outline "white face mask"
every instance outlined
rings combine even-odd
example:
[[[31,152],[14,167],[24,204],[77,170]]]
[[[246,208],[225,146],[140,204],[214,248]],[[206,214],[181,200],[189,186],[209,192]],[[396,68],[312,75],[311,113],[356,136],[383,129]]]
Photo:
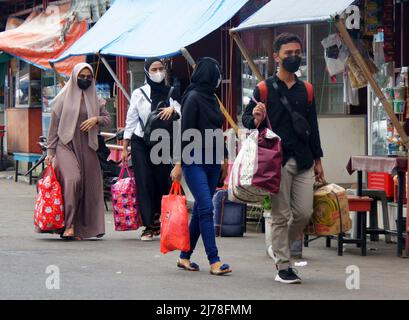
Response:
[[[152,81],[156,83],[160,83],[165,79],[166,73],[165,71],[159,71],[153,74],[149,73],[149,76]]]

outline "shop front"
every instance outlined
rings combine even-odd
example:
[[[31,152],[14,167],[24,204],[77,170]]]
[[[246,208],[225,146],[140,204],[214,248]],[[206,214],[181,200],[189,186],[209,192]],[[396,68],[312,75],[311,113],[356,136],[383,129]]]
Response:
[[[368,189],[375,190],[384,190],[389,201],[389,223],[392,231],[398,238],[398,255],[402,255],[403,236],[405,232],[404,213],[405,175],[401,170],[408,170],[406,165],[400,170],[386,170],[381,164],[400,160],[405,165],[408,161],[409,131],[408,76],[409,54],[408,25],[409,1],[378,0],[344,1],[340,0],[331,2],[318,1],[313,4],[308,1],[289,1],[285,4],[280,3],[282,12],[276,12],[278,1],[273,0],[237,28],[232,30],[232,34],[246,58],[243,64],[243,105],[248,101],[251,88],[261,79],[269,75],[274,68],[269,62],[272,58],[270,45],[275,35],[282,32],[291,32],[299,35],[305,46],[304,64],[298,72],[299,76],[312,82],[315,88],[315,97],[319,114],[319,124],[324,153],[324,170],[326,174],[326,180],[344,184],[349,187],[357,181],[356,176],[349,176],[345,169],[346,163],[357,158],[369,165],[359,169],[358,184],[360,191],[365,181]],[[409,254],[408,232],[406,232],[406,254]],[[367,181],[362,174],[362,170],[368,172]]]
[[[288,1],[284,3],[273,0],[232,31],[240,36],[248,54],[264,78],[273,74],[276,67],[273,57],[272,46],[275,37],[280,33],[289,32],[298,35],[303,43],[304,52],[301,66],[297,74],[302,79],[313,83],[325,156],[324,166],[329,180],[347,184],[354,182],[355,178],[348,175],[344,165],[351,154],[371,154],[375,143],[379,145],[382,138],[372,141],[373,129],[377,125],[373,119],[374,115],[372,106],[374,97],[366,83],[351,83],[349,77],[350,68],[345,67],[346,61],[342,61],[342,66],[334,70],[329,69],[328,62],[332,61],[325,52],[324,44],[328,48],[338,42],[338,31],[334,23],[334,13],[343,11],[349,6],[354,4],[358,6],[358,29],[354,29],[351,34],[360,45],[360,49],[369,60],[374,60],[373,48],[381,48],[374,41],[374,37],[382,27],[385,36],[384,43],[386,62],[390,64],[396,57],[404,54],[396,44],[402,42],[402,33],[393,30],[406,30],[401,23],[404,19],[408,3],[395,1],[371,1],[367,0],[357,1],[334,1],[330,2],[318,1],[312,4],[307,1]],[[256,73],[252,71],[246,58],[242,58],[242,110],[246,106],[258,81]],[[383,123],[379,125],[384,132],[384,142],[386,139],[387,124]],[[385,142],[382,146],[384,154],[387,154],[387,146]],[[379,71],[385,70],[384,66],[378,65]],[[386,113],[382,112],[379,116],[384,117]],[[393,19],[400,15],[403,19]],[[406,47],[403,40],[402,51]],[[389,70],[397,71],[394,66]],[[382,107],[378,99],[378,106]],[[352,15],[357,13],[351,10]]]

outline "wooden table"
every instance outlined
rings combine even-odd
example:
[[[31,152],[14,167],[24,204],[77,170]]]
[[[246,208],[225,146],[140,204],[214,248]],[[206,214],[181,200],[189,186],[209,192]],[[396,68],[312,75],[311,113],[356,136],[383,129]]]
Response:
[[[402,258],[402,254],[404,241],[403,233],[407,234],[406,235],[405,249],[406,257],[409,257],[409,223],[408,214],[406,214],[406,226],[403,225],[403,204],[405,176],[408,169],[408,157],[391,157],[369,156],[352,156],[349,161],[347,167],[347,171],[351,174],[355,171],[357,171],[358,177],[358,196],[362,196],[362,171],[371,172],[386,172],[398,175],[398,203],[397,232],[396,232],[398,240],[397,247],[397,255]],[[394,234],[396,233],[391,231],[390,233]]]

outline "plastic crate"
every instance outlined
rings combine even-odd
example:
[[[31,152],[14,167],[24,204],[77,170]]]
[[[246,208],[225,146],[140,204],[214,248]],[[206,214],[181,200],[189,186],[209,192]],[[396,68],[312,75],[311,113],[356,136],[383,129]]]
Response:
[[[384,190],[386,193],[387,197],[393,197],[394,195],[394,186],[393,177],[389,173],[375,172],[369,172],[368,175],[368,189],[377,190]]]

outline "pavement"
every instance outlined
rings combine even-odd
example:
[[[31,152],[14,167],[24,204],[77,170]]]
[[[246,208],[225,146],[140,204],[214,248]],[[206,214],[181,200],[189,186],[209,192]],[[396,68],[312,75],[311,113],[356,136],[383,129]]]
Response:
[[[164,299],[193,300],[247,299],[251,300],[354,299],[406,299],[409,295],[409,260],[395,257],[396,245],[382,242],[368,242],[368,256],[361,258],[359,249],[347,244],[343,257],[337,256],[335,240],[332,248],[325,248],[325,241],[321,239],[312,242],[308,248],[304,248],[302,261],[306,261],[308,265],[297,268],[303,281],[301,285],[285,285],[274,281],[275,273],[271,259],[267,257],[264,242],[264,235],[249,226],[249,230],[243,238],[217,238],[219,253],[223,261],[230,264],[233,270],[232,275],[220,277],[210,275],[203,246],[200,242],[192,260],[201,266],[201,272],[189,272],[176,269],[177,251],[164,255],[159,252],[159,238],[152,242],[139,241],[140,231],[124,232],[114,232],[112,212],[106,212],[106,236],[100,240],[65,242],[55,235],[36,234],[33,230],[33,214],[36,186],[30,186],[25,182],[16,183],[8,178],[13,172],[0,172],[0,299],[111,299],[160,300]],[[47,270],[51,266],[57,266],[59,273],[59,289],[47,289],[51,276],[57,276],[56,269]],[[348,266],[352,266],[353,274],[346,273]]]

